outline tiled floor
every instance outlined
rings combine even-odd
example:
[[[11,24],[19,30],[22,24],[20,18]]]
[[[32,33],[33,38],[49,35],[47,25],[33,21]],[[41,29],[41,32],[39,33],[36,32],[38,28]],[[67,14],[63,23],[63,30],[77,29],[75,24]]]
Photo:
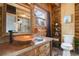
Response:
[[[52,52],[52,56],[62,56],[62,51],[64,51],[58,48],[53,48]],[[79,54],[74,53],[76,52],[71,52],[71,56],[79,56]]]

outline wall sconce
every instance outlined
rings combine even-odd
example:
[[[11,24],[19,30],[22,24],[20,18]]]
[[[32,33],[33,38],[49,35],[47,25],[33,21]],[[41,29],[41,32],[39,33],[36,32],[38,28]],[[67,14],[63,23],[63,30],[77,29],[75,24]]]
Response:
[[[20,21],[18,21],[19,24],[23,24],[22,23],[21,19]]]
[[[23,14],[23,15],[20,16],[25,17],[27,16]]]

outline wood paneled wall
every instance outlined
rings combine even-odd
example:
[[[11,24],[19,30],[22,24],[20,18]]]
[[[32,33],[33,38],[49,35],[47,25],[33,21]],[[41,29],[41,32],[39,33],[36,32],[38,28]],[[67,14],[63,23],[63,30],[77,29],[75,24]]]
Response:
[[[3,35],[7,33],[5,32],[6,31],[6,27],[5,26],[6,26],[6,14],[5,14],[6,13],[6,4],[3,5],[3,8],[1,9],[0,7],[0,16],[2,14],[3,17],[2,18],[0,18],[0,34]],[[51,14],[51,12],[50,11],[52,11],[52,10],[50,10],[52,7],[50,5],[52,4],[42,3],[43,4],[39,3],[39,4],[31,4],[31,13],[32,13],[32,15],[31,15],[32,17],[31,18],[32,18],[32,31],[33,31],[33,26],[35,23],[33,23],[34,22],[34,19],[33,19],[34,15],[33,15],[34,10],[33,9],[34,8],[34,5],[38,5],[41,8],[47,11]],[[13,4],[12,3],[8,5],[11,5],[15,7],[18,7],[18,8],[24,9],[26,11],[26,8],[27,6],[24,5],[24,4]],[[27,7],[30,8],[30,7]],[[27,5],[27,4],[26,4]],[[49,6],[50,6],[50,7]],[[2,9],[3,9],[3,10]],[[2,10],[2,11],[1,11]]]
[[[36,5],[45,10],[50,12],[49,7],[50,4],[46,3],[40,3],[36,4]]]
[[[0,6],[0,37],[2,33],[2,6]]]
[[[54,27],[55,23],[54,25],[55,19],[56,18],[57,18],[59,23],[60,28],[61,30],[61,5],[57,7],[56,6],[52,8],[52,24],[51,22],[52,28],[51,27],[52,32],[52,36],[54,36]],[[61,37],[61,36],[60,35],[60,37]]]
[[[78,38],[79,40],[79,4],[75,4],[75,38]]]

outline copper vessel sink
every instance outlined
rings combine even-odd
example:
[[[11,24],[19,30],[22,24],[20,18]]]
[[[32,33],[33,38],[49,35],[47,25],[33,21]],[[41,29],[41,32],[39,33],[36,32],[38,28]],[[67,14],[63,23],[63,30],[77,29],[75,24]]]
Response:
[[[23,36],[18,36],[14,37],[14,41],[13,39],[14,42],[12,43],[17,44],[28,44],[32,43],[32,41],[33,37],[29,35],[25,35]]]

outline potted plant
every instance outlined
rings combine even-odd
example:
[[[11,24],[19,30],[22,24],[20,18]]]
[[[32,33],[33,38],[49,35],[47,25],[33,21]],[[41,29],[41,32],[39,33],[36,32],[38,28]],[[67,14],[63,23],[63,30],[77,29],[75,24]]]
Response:
[[[75,52],[79,54],[79,39],[76,38],[74,41],[75,47]]]

